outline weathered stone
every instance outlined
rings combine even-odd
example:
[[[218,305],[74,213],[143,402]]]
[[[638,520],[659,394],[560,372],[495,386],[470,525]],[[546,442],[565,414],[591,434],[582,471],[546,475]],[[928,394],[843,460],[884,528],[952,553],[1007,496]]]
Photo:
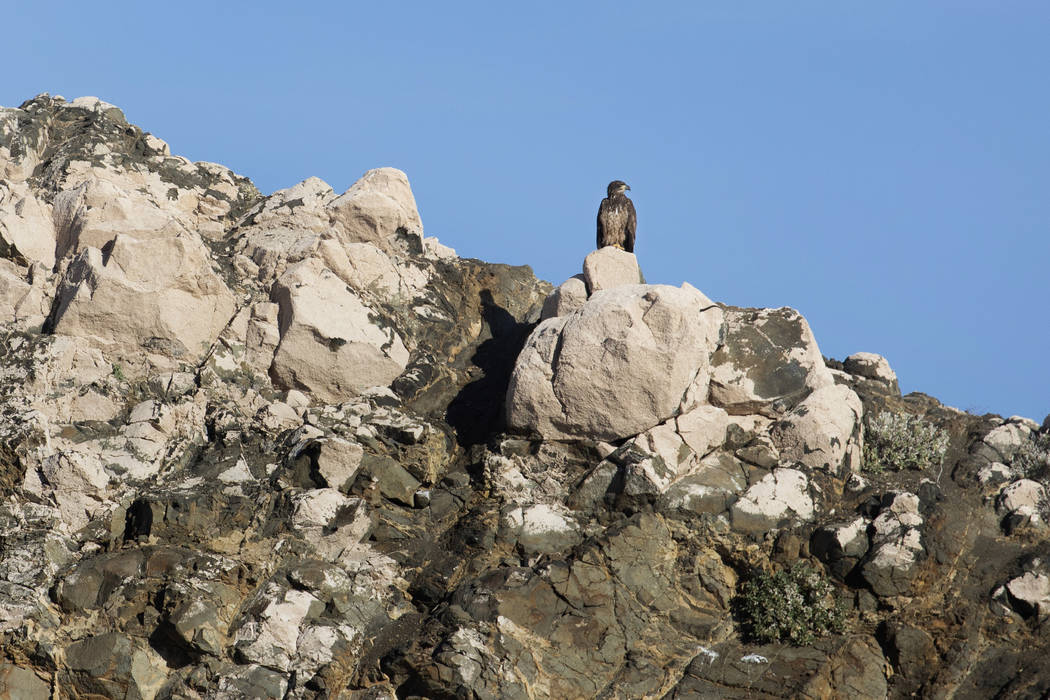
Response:
[[[993,462],[982,467],[978,473],[978,480],[983,485],[996,486],[1001,485],[1014,480],[1015,476],[1012,470],[1006,465],[1000,462]]]
[[[668,487],[659,501],[660,510],[671,511],[679,510],[698,514],[708,513],[716,514],[725,512],[747,485],[746,471],[744,465],[728,455],[715,453],[702,460],[695,471],[680,478]]]
[[[1031,433],[1031,429],[1021,423],[1007,423],[990,431],[983,439],[984,444],[993,449],[997,457],[996,461],[1010,462],[1018,450],[1028,439]]]
[[[812,521],[815,514],[814,504],[809,492],[809,483],[806,475],[796,469],[780,468],[772,471],[748,489],[730,507],[732,525],[735,530],[750,534],[760,534],[793,523]]]
[[[208,255],[202,244],[188,237],[161,238],[142,241],[118,235],[104,253],[96,248],[87,248],[71,263],[58,294],[54,316],[54,333],[82,337],[98,344],[113,360],[132,359],[145,353],[193,364],[201,359],[234,313],[235,301],[225,285],[211,270]]]
[[[7,663],[0,663],[0,697],[4,700],[48,700],[52,697],[50,683],[30,670]]]
[[[794,406],[813,390],[834,383],[807,322],[798,312],[790,308],[774,309],[730,309],[725,310],[726,330],[724,341],[712,358],[710,400],[712,404],[723,407],[732,415],[759,413],[777,418]]]
[[[849,470],[843,470],[848,444],[860,430],[863,408],[859,397],[848,386],[832,385],[816,389],[773,427],[771,433],[774,443],[779,450],[781,458],[798,462],[811,468],[822,469],[837,475]]]
[[[71,673],[71,685],[81,694],[128,698],[130,700],[152,700],[166,680],[166,666],[161,658],[149,647],[133,641],[117,632],[109,632],[72,643],[65,649],[65,657]]]
[[[588,296],[598,291],[624,285],[645,284],[636,256],[632,253],[626,252],[611,246],[606,246],[591,253],[584,259],[583,272]]]
[[[361,463],[364,450],[360,445],[337,437],[333,437],[326,440],[320,444],[320,449],[316,459],[319,473],[332,488],[340,489],[355,476]]]
[[[780,462],[781,456],[779,451],[769,435],[759,435],[745,446],[736,450],[734,454],[741,460],[765,469],[772,469]]]
[[[1025,617],[1036,617],[1040,620],[1050,617],[1050,577],[1032,572],[1027,572],[1021,576],[1010,580],[1005,587],[1010,603],[1018,613]]]
[[[672,482],[676,475],[676,470],[665,463],[663,459],[658,456],[646,456],[640,459],[628,461],[621,469],[622,483],[621,493],[629,497],[641,497],[645,498],[657,496],[665,491]]]
[[[259,610],[240,625],[235,634],[235,643],[238,654],[248,663],[256,663],[284,671],[290,670],[297,651],[301,625],[309,618],[317,615],[324,609],[324,603],[305,591],[281,589],[272,583],[257,594],[257,600],[251,609]]]
[[[1046,500],[1046,491],[1043,485],[1036,481],[1028,479],[1019,479],[1002,488],[997,501],[997,509],[1001,515],[1006,515],[1022,508],[1027,508],[1037,511]]]
[[[410,507],[414,506],[414,495],[421,485],[419,481],[393,459],[386,457],[376,457],[366,454],[361,464],[377,482],[381,494],[387,498]]]
[[[372,386],[389,384],[408,364],[408,352],[396,330],[376,324],[380,317],[318,260],[310,259],[290,268],[273,287],[273,298],[280,306],[280,342],[273,360],[271,374],[279,385],[309,392],[322,401],[335,402],[349,398]]]
[[[552,291],[545,301],[541,313],[541,320],[562,316],[566,316],[579,310],[587,300],[587,290],[585,278],[582,274],[573,276]]]
[[[536,504],[529,506],[509,509],[502,515],[501,524],[507,537],[519,544],[528,554],[561,552],[576,544],[582,539],[578,531],[578,527],[563,509],[546,504]]]
[[[239,700],[243,698],[282,698],[286,696],[289,684],[287,676],[276,670],[258,664],[236,665],[217,679],[215,700]]]
[[[696,455],[676,430],[676,422],[673,420],[662,423],[638,435],[634,443],[643,450],[649,453],[660,457],[673,478],[688,469],[696,460]]]
[[[267,404],[258,411],[256,417],[263,427],[272,432],[279,432],[283,430],[298,427],[302,422],[299,412],[284,402],[276,401]]]
[[[347,243],[359,242],[370,243],[384,251],[390,252],[396,247],[392,239],[398,231],[404,231],[422,242],[423,228],[407,176],[402,171],[392,168],[379,168],[367,172],[343,194],[328,204],[330,223],[341,240]]]
[[[171,611],[168,616],[168,621],[185,645],[196,652],[218,656],[222,653],[227,641],[226,632],[233,614],[241,600],[241,595],[237,590],[221,583],[209,581],[192,581],[189,586],[177,581],[165,589],[165,602],[171,601]]]
[[[607,459],[602,461],[589,472],[568,500],[568,504],[575,509],[589,510],[597,507],[613,485],[620,471],[619,465]]]
[[[678,433],[686,444],[700,457],[706,456],[712,450],[720,446],[725,442],[728,423],[728,415],[724,409],[714,406],[702,405],[678,416],[675,420]]]
[[[847,523],[840,523],[824,526],[815,531],[810,540],[810,551],[819,559],[824,562],[835,575],[844,578],[867,552],[869,547],[867,532],[869,521],[863,517],[858,517]]]
[[[7,248],[6,258],[21,258],[25,261],[21,264],[41,263],[49,269],[55,264],[56,239],[50,206],[39,200],[25,183],[0,180],[0,247]]]
[[[897,376],[883,356],[866,352],[859,352],[848,356],[843,363],[846,372],[870,379],[881,381],[893,386],[897,386]]]
[[[666,697],[684,700],[688,698],[736,698],[763,697],[883,699],[887,697],[888,685],[884,669],[886,662],[875,639],[865,635],[853,635],[843,638],[837,637],[806,647],[774,645],[755,647],[729,643],[698,647],[696,655]]]
[[[455,249],[448,246],[441,244],[437,237],[428,236],[423,239],[424,254],[432,259],[448,261],[458,258]]]
[[[919,512],[919,499],[915,494],[900,492],[888,494],[883,498],[882,510],[872,523],[871,548],[861,568],[861,574],[876,595],[883,596],[906,595],[910,590],[919,559],[925,552],[920,531],[924,521]]]
[[[901,676],[896,679],[896,687],[902,690],[908,688],[917,691],[930,676],[936,667],[937,655],[932,636],[920,628],[898,621],[892,621],[879,627],[878,635],[889,661],[893,664],[895,672]]]
[[[699,374],[704,374],[721,325],[721,312],[717,307],[701,312],[705,298],[699,293],[661,285],[630,285],[595,293],[581,309],[569,316],[547,319],[534,330],[516,362],[507,395],[508,424],[515,429],[536,432],[551,439],[581,436],[612,440],[635,435],[673,416],[683,400],[683,395]]]

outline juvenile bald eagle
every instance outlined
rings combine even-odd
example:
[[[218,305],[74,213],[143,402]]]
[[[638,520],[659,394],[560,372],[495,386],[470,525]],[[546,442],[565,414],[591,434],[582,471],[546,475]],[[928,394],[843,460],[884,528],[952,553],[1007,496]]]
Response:
[[[623,193],[631,188],[624,182],[616,179],[607,186],[607,197],[602,200],[597,217],[597,247],[614,246],[633,253],[637,221],[635,209],[631,200]]]

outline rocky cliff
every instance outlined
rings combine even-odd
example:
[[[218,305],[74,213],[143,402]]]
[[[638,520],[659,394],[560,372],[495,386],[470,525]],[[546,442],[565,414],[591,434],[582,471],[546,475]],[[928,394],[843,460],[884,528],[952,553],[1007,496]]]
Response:
[[[1050,691],[1050,540],[1047,536],[1048,428],[1026,419],[964,414],[921,394],[902,396],[887,361],[869,353],[826,361],[803,316],[791,309],[747,309],[714,302],[693,286],[645,285],[633,255],[606,248],[589,256],[582,273],[554,289],[525,269],[468,260],[425,235],[406,175],[389,167],[368,172],[342,195],[315,177],[268,196],[221,165],[188,162],[104,101],[41,96],[0,113],[0,496],[0,698],[344,698],[1041,697]]]

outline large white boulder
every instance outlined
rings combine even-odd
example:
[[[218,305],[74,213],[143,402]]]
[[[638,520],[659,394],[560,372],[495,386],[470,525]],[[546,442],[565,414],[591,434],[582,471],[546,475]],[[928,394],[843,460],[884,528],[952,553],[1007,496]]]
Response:
[[[44,267],[38,263],[29,268],[20,267],[9,260],[0,258],[0,318],[16,322],[17,326],[22,328],[39,329],[45,321],[50,309],[50,286],[47,279],[48,275]]]
[[[1027,425],[1019,422],[1008,422],[991,430],[983,439],[984,444],[993,449],[1000,459],[1008,462],[1012,460],[1020,448],[1028,441],[1032,431]]]
[[[812,468],[824,469],[834,474],[838,473],[846,455],[849,442],[858,429],[863,413],[863,407],[860,399],[854,391],[842,385],[820,387],[805,399],[772,428],[771,434],[782,459],[789,459]]]
[[[109,244],[105,253],[97,248],[87,247],[70,264],[59,291],[54,321],[54,333],[86,338],[101,348],[114,361],[137,356],[144,352],[188,363],[198,363],[234,314],[236,306],[233,295],[211,268],[210,258],[203,244],[193,235],[140,240],[120,235]]]
[[[423,228],[414,197],[406,174],[398,169],[387,167],[369,170],[343,194],[329,203],[328,208],[331,226],[339,239],[345,243],[360,242],[370,243],[387,252],[394,250],[393,238],[399,229],[418,237],[421,245]]]
[[[568,316],[551,318],[537,325],[518,358],[509,385],[506,407],[509,427],[557,439],[580,437],[614,440],[638,434],[674,416],[681,408],[684,396],[697,379],[706,382],[709,359],[716,346],[722,321],[721,308],[709,306],[707,298],[695,289],[656,285],[627,285],[595,293],[581,309]]]
[[[236,251],[258,267],[255,276],[261,281],[271,281],[282,275],[286,267],[314,254],[324,233],[330,229],[327,206],[336,196],[331,187],[320,178],[312,177],[289,188],[279,190],[258,202],[238,222]]]
[[[319,599],[304,591],[283,589],[271,583],[256,595],[251,617],[235,631],[234,641],[239,654],[248,660],[285,671],[290,669],[296,655],[301,629],[308,619],[319,614],[325,607]]]
[[[1000,514],[1009,514],[1019,510],[1025,509],[1029,512],[1037,513],[1046,498],[1046,491],[1042,483],[1029,479],[1019,479],[1002,488],[997,499],[997,509]]]
[[[380,317],[334,273],[316,258],[310,258],[291,267],[273,286],[272,298],[279,306],[280,343],[274,356],[271,375],[281,388],[303,390],[326,402],[338,402],[356,395],[366,388],[387,385],[403,371],[408,361],[409,353],[397,332],[392,328],[381,325]]]

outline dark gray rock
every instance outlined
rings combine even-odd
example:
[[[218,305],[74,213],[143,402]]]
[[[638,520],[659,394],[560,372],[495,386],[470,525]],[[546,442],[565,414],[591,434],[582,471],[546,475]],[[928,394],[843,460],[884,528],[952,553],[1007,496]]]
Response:
[[[731,307],[726,309],[725,331],[721,344],[711,359],[712,370],[710,401],[735,415],[758,413],[772,417],[783,415],[817,387],[831,385],[833,381],[805,319],[794,309],[743,309]]]
[[[31,671],[8,663],[0,663],[0,698],[7,700],[51,700],[51,690],[50,683]]]

